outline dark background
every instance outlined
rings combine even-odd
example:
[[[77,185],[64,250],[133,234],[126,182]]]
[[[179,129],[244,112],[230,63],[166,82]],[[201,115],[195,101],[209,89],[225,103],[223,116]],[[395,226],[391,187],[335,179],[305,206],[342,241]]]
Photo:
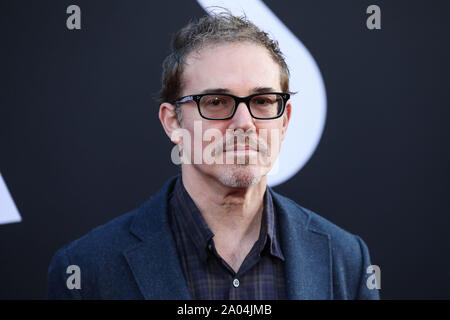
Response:
[[[24,220],[20,223],[0,225],[0,299],[45,298],[47,269],[52,256],[57,249],[111,219],[139,206],[179,169],[170,162],[170,144],[157,119],[158,104],[153,100],[160,88],[161,62],[168,53],[170,36],[193,17],[200,17],[205,11],[194,1],[79,1],[2,1],[0,5],[0,170]],[[381,266],[381,296],[386,299],[421,298],[449,298],[450,268],[449,132],[449,1],[358,1],[354,0],[324,1],[290,1],[266,0],[265,2],[312,53],[323,75],[327,91],[328,111],[324,133],[315,154],[298,174],[275,189],[347,230],[361,236],[369,246],[373,264]],[[81,6],[82,30],[71,31],[66,28],[66,9],[71,3]],[[381,30],[371,31],[366,28],[366,7],[375,3],[381,7]]]

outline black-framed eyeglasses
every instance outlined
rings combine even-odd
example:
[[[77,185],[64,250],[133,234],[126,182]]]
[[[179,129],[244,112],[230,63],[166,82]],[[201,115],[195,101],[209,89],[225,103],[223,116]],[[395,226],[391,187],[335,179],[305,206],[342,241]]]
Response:
[[[231,119],[234,115],[237,109],[237,107],[241,102],[245,103],[252,117],[256,119],[267,120],[276,119],[280,117],[284,112],[286,104],[290,97],[290,94],[286,93],[272,92],[268,92],[264,93],[259,93],[250,95],[246,97],[238,97],[230,94],[220,93],[212,93],[191,95],[180,98],[175,101],[175,105],[179,106],[184,103],[191,101],[195,101],[198,107],[199,113],[204,119],[213,120],[224,120]]]

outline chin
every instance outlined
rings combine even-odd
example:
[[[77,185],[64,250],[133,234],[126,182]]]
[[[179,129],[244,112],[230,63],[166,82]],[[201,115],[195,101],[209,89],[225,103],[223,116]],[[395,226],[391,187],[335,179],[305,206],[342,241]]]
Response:
[[[247,165],[226,165],[224,169],[219,172],[218,179],[222,184],[229,187],[238,188],[246,188],[258,184],[261,180],[265,174],[263,174],[261,168],[255,166]]]

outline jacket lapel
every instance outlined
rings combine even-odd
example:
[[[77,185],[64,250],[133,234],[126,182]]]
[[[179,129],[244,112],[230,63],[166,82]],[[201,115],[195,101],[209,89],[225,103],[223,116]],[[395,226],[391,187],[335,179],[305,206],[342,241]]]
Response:
[[[276,210],[278,216],[281,244],[285,260],[285,273],[288,295],[288,299],[306,299],[311,300],[332,299],[331,249],[329,235],[315,230],[310,224],[311,215],[306,211],[292,201],[273,192],[273,190],[269,189],[272,193]]]
[[[138,237],[141,241],[136,245],[124,251],[124,255],[130,267],[138,285],[145,299],[161,299],[165,300],[190,299],[189,291],[181,269],[175,245],[169,225],[167,213],[167,205],[168,195],[173,185],[175,179],[171,179],[151,199],[140,208],[133,221],[130,229],[131,233]]]

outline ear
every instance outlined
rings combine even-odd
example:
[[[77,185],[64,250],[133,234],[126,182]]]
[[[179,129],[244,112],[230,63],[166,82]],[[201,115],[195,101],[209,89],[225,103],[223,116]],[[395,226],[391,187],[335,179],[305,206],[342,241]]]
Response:
[[[178,121],[174,105],[167,102],[160,104],[159,113],[159,119],[167,135],[173,143],[178,144],[182,141],[180,135],[174,133],[181,128],[179,121]]]
[[[291,104],[290,100],[286,103],[285,112],[282,118],[283,118],[282,134],[281,136],[282,140],[284,139],[286,131],[287,130],[291,115]]]

